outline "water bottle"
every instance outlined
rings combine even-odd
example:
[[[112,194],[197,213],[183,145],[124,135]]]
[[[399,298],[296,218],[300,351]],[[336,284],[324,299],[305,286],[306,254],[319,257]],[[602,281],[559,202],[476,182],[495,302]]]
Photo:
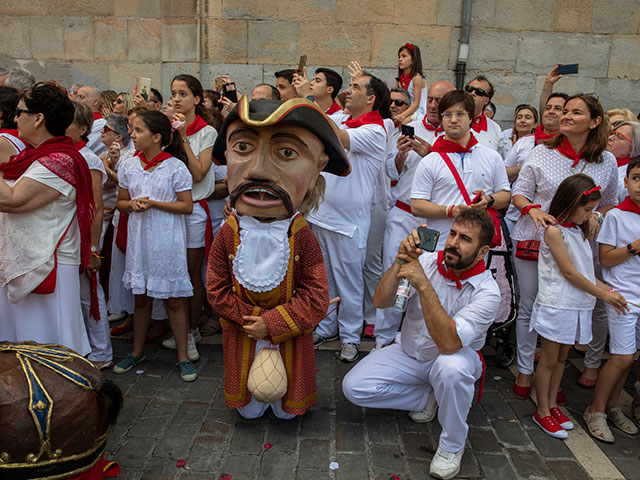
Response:
[[[396,294],[395,300],[392,308],[399,312],[403,312],[406,310],[409,297],[410,287],[410,283],[406,278],[402,278],[399,283]]]

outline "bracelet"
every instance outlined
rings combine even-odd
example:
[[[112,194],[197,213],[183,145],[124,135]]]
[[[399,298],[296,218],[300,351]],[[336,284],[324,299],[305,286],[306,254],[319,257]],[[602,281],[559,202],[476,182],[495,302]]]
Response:
[[[539,204],[532,204],[525,206],[521,211],[521,216],[524,216],[528,214],[531,209],[537,208],[541,208],[541,205]]]
[[[451,205],[446,208],[446,214],[448,218],[453,218],[452,212],[454,208],[454,205]]]
[[[627,251],[627,253],[631,256],[635,256],[639,254],[640,254],[640,251],[634,249],[631,243],[630,243],[626,245]]]
[[[616,292],[614,288],[610,288],[608,291],[611,293],[615,293]]]
[[[190,142],[188,138],[186,136],[184,139],[183,137],[183,142],[184,144],[189,143],[190,145]]]

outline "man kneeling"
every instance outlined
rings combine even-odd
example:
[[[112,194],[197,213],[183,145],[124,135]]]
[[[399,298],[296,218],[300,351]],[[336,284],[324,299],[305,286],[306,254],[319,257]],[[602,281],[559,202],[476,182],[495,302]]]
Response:
[[[407,278],[411,286],[406,316],[396,343],[368,355],[346,375],[343,381],[343,393],[354,404],[367,407],[409,410],[412,418],[419,422],[432,421],[439,404],[438,419],[442,427],[439,446],[430,466],[431,475],[443,479],[453,478],[459,471],[468,429],[466,421],[474,395],[474,384],[481,377],[482,365],[477,352],[483,347],[487,330],[493,321],[500,303],[499,288],[491,273],[485,269],[484,259],[494,234],[493,222],[485,211],[468,208],[458,215],[448,237],[443,251],[421,254],[417,231],[402,241],[396,258],[407,263],[394,263],[378,284],[373,300],[376,308],[388,308],[393,305],[400,278]]]

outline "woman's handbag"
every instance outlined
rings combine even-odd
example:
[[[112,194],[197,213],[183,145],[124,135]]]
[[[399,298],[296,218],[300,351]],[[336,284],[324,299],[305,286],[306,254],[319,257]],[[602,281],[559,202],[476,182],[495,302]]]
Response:
[[[525,260],[538,261],[538,258],[540,246],[540,240],[526,240],[524,241],[518,241],[516,244],[516,248],[515,257]]]

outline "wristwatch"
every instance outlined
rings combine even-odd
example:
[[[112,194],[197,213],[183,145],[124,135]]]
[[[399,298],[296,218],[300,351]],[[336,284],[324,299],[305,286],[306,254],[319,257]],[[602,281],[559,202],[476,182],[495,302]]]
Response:
[[[91,246],[91,253],[100,253],[100,248],[95,246]]]
[[[491,208],[494,204],[495,203],[495,199],[493,195],[489,195],[489,201],[487,205],[487,208]]]
[[[630,256],[635,256],[639,254],[640,254],[640,251],[636,250],[633,248],[631,243],[630,243],[628,244],[627,245],[627,251]]]

